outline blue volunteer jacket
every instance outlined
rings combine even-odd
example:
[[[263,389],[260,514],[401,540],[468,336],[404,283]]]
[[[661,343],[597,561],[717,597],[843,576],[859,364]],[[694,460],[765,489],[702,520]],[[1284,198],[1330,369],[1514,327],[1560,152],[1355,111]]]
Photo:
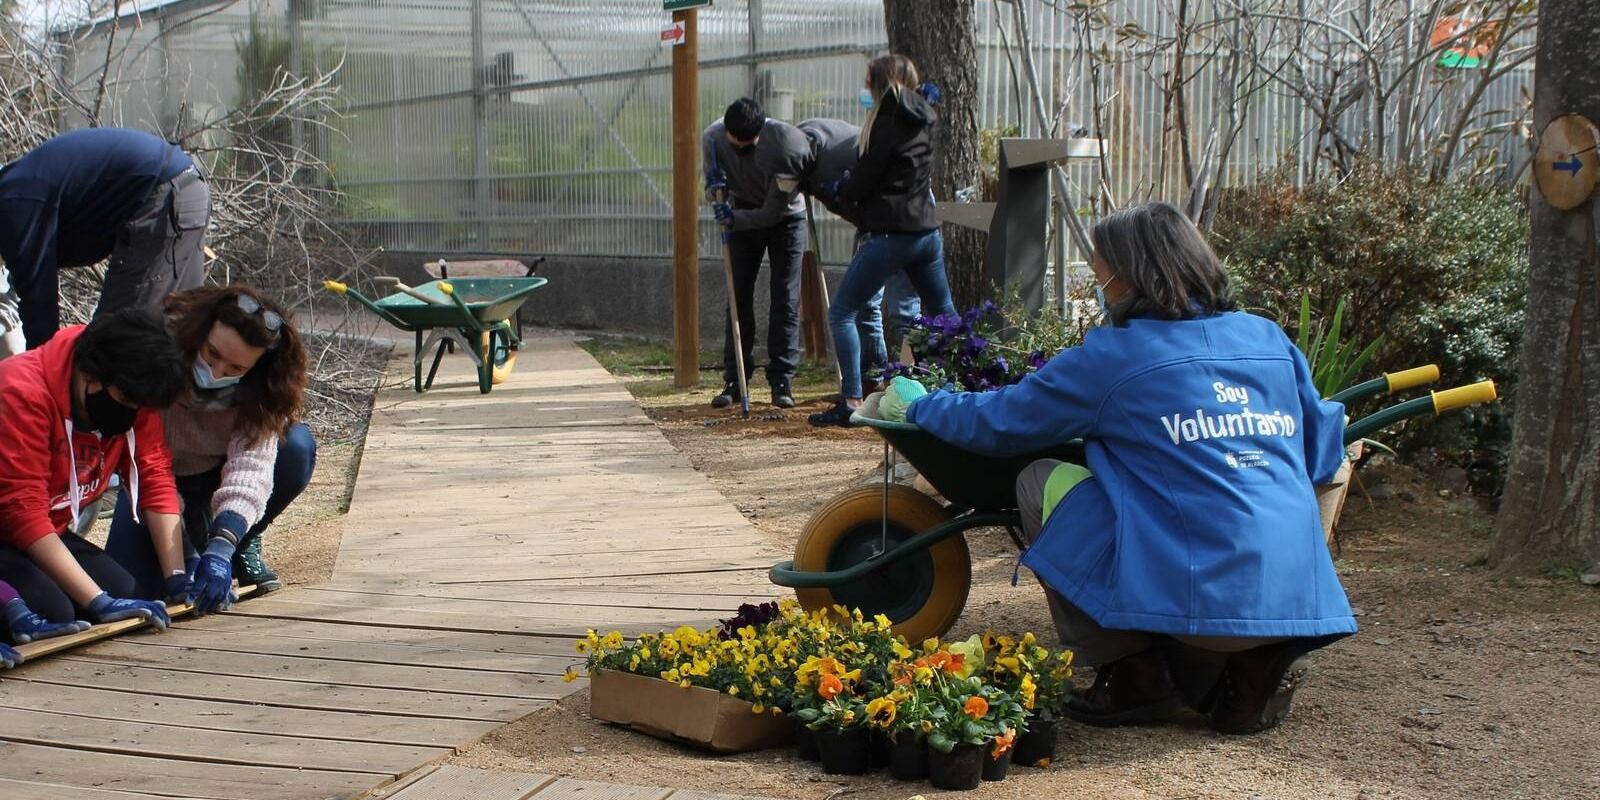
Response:
[[[24,329],[30,350],[51,337],[58,327],[57,269],[95,264],[111,255],[121,228],[139,209],[159,182],[172,179],[189,168],[192,160],[182,149],[149,132],[116,128],[87,128],[58,135],[0,169],[0,253],[21,302]]]
[[[1259,637],[1328,637],[1355,633],[1356,625],[1324,540],[1313,486],[1331,481],[1343,458],[1343,406],[1319,399],[1305,358],[1275,323],[1246,313],[1233,312],[1184,321],[1132,319],[1122,327],[1092,329],[1081,347],[1069,349],[1015,386],[988,393],[934,393],[910,405],[907,419],[948,442],[990,455],[1019,455],[1080,437],[1086,441],[1087,466],[1095,473],[1065,495],[1021,562],[1105,628],[1192,635]]]

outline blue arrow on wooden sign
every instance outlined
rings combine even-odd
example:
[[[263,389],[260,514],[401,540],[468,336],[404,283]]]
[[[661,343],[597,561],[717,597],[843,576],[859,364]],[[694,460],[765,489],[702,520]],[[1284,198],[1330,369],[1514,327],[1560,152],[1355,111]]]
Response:
[[[1554,163],[1553,168],[1557,171],[1563,171],[1570,172],[1575,178],[1583,166],[1582,160],[1577,154],[1573,154],[1568,161]]]

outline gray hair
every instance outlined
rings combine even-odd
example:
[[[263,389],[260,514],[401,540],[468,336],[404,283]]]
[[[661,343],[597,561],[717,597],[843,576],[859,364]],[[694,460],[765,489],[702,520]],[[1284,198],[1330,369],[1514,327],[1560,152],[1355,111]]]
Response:
[[[1097,222],[1090,234],[1095,253],[1118,281],[1123,281],[1131,293],[1109,310],[1113,322],[1119,324],[1131,316],[1146,316],[1175,321],[1237,309],[1235,296],[1220,261],[1195,225],[1175,207],[1165,203],[1150,203],[1123,209]]]

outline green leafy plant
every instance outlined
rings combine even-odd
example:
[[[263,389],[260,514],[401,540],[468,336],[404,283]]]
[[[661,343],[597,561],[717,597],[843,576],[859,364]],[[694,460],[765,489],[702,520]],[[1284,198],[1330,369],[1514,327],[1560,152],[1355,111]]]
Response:
[[[1322,397],[1326,398],[1350,386],[1357,380],[1383,344],[1383,337],[1379,337],[1363,348],[1355,340],[1345,341],[1344,322],[1346,303],[1342,298],[1337,304],[1331,320],[1325,325],[1313,324],[1311,296],[1305,293],[1301,298],[1297,344],[1307,359],[1312,371],[1314,384]]]

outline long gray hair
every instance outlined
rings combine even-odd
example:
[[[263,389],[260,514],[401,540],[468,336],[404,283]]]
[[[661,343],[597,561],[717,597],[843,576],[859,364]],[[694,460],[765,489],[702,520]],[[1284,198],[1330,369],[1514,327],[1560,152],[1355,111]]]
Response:
[[[1097,223],[1090,234],[1095,253],[1116,279],[1124,282],[1130,293],[1109,310],[1113,322],[1118,325],[1131,316],[1147,316],[1176,321],[1238,308],[1227,275],[1215,253],[1192,222],[1176,208],[1166,203],[1149,203],[1120,210]]]

